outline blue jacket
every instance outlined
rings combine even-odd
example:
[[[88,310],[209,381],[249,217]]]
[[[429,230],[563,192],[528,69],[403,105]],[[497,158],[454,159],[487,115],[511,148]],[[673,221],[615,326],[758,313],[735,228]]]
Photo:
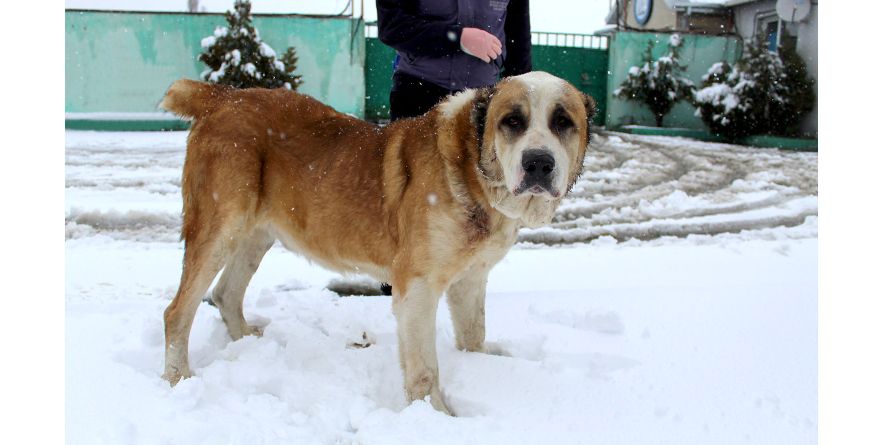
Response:
[[[377,0],[379,39],[396,50],[400,59],[396,70],[417,77],[452,91],[493,85],[500,76],[516,75],[531,71],[531,52],[528,0]],[[496,36],[503,44],[503,51],[500,57],[488,64],[460,50],[461,31],[466,27],[480,28]]]

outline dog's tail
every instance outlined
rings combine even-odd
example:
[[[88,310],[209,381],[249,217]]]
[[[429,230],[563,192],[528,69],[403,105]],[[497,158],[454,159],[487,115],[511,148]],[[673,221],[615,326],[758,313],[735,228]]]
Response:
[[[179,79],[172,84],[161,101],[159,107],[184,117],[197,118],[210,114],[232,90],[230,86],[213,84],[186,79]]]

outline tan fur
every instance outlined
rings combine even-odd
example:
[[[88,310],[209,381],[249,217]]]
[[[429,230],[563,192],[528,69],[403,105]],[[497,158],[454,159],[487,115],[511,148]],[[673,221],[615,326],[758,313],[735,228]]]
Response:
[[[437,301],[447,288],[458,348],[482,352],[485,337],[484,304],[486,275],[515,242],[518,229],[527,221],[549,220],[562,195],[554,199],[509,197],[498,160],[510,148],[498,136],[498,119],[503,111],[517,102],[528,107],[526,85],[506,80],[495,89],[474,91],[446,101],[423,116],[379,127],[340,113],[307,96],[284,90],[247,89],[239,90],[181,79],[172,85],[160,106],[193,120],[182,179],[185,255],[179,291],[164,315],[166,327],[166,364],[164,377],[173,384],[191,374],[187,359],[189,328],[204,293],[220,270],[225,269],[212,295],[233,340],[249,334],[260,335],[262,329],[246,325],[242,311],[242,298],[248,283],[274,239],[332,270],[365,273],[392,284],[406,393],[410,401],[428,396],[435,408],[448,413],[439,385],[434,338]],[[579,123],[574,140],[559,148],[569,155],[570,182],[579,173],[589,127]],[[561,94],[571,113],[585,113],[580,93],[569,85]],[[496,208],[506,201],[519,203],[504,213]],[[482,141],[477,129],[485,123]]]

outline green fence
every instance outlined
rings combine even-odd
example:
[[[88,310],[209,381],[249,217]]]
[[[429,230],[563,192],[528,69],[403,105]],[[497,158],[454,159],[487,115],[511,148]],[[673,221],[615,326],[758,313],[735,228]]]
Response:
[[[584,92],[597,99],[599,110],[595,120],[598,125],[603,125],[606,114],[607,79],[608,61],[607,38],[596,36],[572,34],[542,33],[533,33],[532,60],[534,70],[545,71],[567,80]],[[376,31],[370,23],[367,27],[365,76],[366,80],[366,118],[372,120],[389,120],[389,94],[392,83],[393,61],[396,52],[374,37]]]
[[[223,14],[206,14],[65,10],[65,107],[67,128],[137,130],[182,129],[187,126],[167,115],[158,114],[157,104],[170,84],[178,78],[197,78],[206,67],[197,59],[201,51],[200,41],[225,23]],[[305,82],[298,91],[311,95],[341,111],[372,120],[384,120],[389,118],[388,104],[394,51],[371,36],[375,26],[365,27],[361,19],[291,15],[266,15],[256,14],[253,21],[265,41],[279,52],[292,45],[297,49],[299,59],[297,71]],[[533,33],[533,67],[566,79],[598,100],[599,110],[597,124],[603,124],[607,105],[608,39],[596,36],[547,33]]]
[[[609,54],[607,50],[583,48],[533,45],[532,52],[533,69],[548,72],[567,80],[575,86],[595,99],[598,108],[595,120],[596,125],[603,125],[605,120],[607,105],[606,96],[608,89],[608,77],[607,72]]]
[[[151,114],[167,88],[174,80],[185,77],[196,79],[206,67],[196,58],[202,50],[199,42],[217,27],[226,24],[223,14],[156,13],[65,10],[65,97],[66,127],[71,128],[84,128],[84,121],[130,122],[130,127],[148,129],[174,126]],[[299,58],[297,71],[305,82],[298,91],[311,95],[343,112],[363,116],[365,42],[363,20],[347,18],[291,15],[255,15],[254,23],[264,41],[281,53],[289,46],[295,46]]]
[[[670,34],[662,33],[619,32],[611,39],[609,65],[610,76],[607,99],[606,127],[613,128],[629,125],[655,126],[654,116],[645,105],[616,98],[611,94],[626,78],[630,67],[640,65],[648,42],[653,42],[652,58],[660,57],[666,52]],[[712,36],[681,34],[683,44],[680,54],[680,63],[687,66],[685,76],[699,85],[702,77],[714,63],[724,61],[734,63],[741,56],[741,41],[738,37],[726,36]],[[696,116],[694,107],[685,102],[680,102],[664,117],[663,126],[708,131],[702,120]]]
[[[389,93],[392,85],[393,63],[395,51],[376,38],[365,38],[366,62],[364,67],[365,83],[365,119],[379,121],[390,119],[389,102]]]

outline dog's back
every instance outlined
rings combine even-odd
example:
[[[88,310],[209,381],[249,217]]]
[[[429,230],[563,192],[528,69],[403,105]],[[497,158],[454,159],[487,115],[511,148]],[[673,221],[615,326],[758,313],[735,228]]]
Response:
[[[267,230],[290,247],[333,269],[364,268],[390,263],[397,222],[389,220],[391,205],[398,205],[409,172],[399,171],[407,161],[400,158],[402,147],[388,147],[392,134],[410,130],[402,124],[382,128],[340,113],[308,96],[282,89],[235,89],[231,87],[179,79],[170,88],[159,106],[192,120],[182,180],[183,206],[182,238],[188,243],[200,238],[201,228],[213,234],[232,226],[237,231]],[[366,225],[358,230],[332,232],[335,224],[344,223]]]

